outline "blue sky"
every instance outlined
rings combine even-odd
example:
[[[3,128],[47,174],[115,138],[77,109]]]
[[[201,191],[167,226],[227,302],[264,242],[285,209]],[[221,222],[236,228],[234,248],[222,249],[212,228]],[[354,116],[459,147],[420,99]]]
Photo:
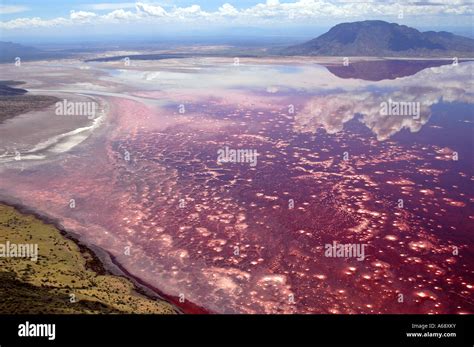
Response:
[[[425,30],[447,30],[467,33],[472,30],[474,7],[472,0],[313,0],[175,0],[117,0],[94,1],[90,0],[0,0],[0,39],[10,39],[30,37],[59,37],[97,35],[139,35],[152,31],[158,33],[215,32],[227,32],[235,28],[249,28],[250,32],[279,32],[287,30],[288,34],[327,29],[336,23],[368,19],[380,19],[416,27]]]
[[[109,0],[102,1],[92,0],[14,0],[1,0],[0,5],[14,7],[25,7],[29,10],[25,11],[2,15],[1,20],[7,20],[27,16],[37,16],[45,18],[53,18],[57,16],[68,16],[71,10],[90,10],[99,7],[107,8],[108,5],[114,5],[118,8],[129,8],[133,7],[134,3],[139,2],[154,4],[159,5],[165,8],[170,8],[174,6],[179,7],[188,7],[197,4],[204,10],[210,11],[217,9],[226,2],[233,4],[237,8],[243,8],[252,6],[262,2],[258,0],[245,0],[231,1],[209,0],[165,0],[157,1]],[[106,9],[101,12],[107,12]]]

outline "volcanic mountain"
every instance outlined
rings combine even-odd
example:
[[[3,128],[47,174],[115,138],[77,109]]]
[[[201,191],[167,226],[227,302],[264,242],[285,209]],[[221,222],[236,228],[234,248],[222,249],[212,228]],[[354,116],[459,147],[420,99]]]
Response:
[[[397,57],[474,57],[474,40],[446,32],[436,32],[432,31],[422,32],[404,25],[377,20],[369,20],[349,23],[342,23],[335,26],[326,33],[305,43],[286,48],[281,53],[287,55],[347,56],[374,56]]]

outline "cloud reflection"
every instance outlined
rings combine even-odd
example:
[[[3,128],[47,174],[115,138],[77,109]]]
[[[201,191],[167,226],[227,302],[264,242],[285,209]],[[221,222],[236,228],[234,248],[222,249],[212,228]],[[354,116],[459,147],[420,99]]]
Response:
[[[418,132],[428,121],[431,115],[431,107],[435,104],[442,102],[453,102],[474,103],[472,75],[473,63],[466,63],[456,66],[451,65],[429,68],[415,75],[392,81],[381,82],[376,85],[388,88],[370,88],[373,84],[364,84],[359,88],[344,92],[336,92],[314,97],[307,102],[303,110],[296,115],[294,130],[301,133],[314,132],[322,126],[328,134],[334,134],[343,130],[345,124],[353,119],[356,115],[360,115],[360,121],[368,127],[376,136],[379,141],[386,140],[403,129],[407,129],[413,133]],[[381,103],[389,101],[420,103],[420,113],[419,117],[412,115],[381,115]]]

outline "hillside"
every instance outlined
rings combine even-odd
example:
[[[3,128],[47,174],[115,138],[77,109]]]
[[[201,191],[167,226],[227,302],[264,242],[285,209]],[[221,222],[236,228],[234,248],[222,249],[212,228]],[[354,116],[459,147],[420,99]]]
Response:
[[[330,29],[327,33],[307,42],[284,49],[281,53],[287,55],[347,56],[374,56],[397,57],[474,57],[474,40],[446,32],[421,32],[416,29],[394,23],[375,20],[339,24]]]

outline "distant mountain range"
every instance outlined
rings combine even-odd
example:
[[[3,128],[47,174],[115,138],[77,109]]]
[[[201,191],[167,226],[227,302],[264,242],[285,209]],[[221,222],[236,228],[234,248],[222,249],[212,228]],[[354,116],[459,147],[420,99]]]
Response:
[[[14,63],[16,57],[20,57],[21,61],[26,61],[46,59],[66,57],[66,54],[59,52],[52,52],[44,51],[35,47],[27,46],[11,42],[0,41],[0,63],[7,63],[9,62]]]
[[[474,40],[447,32],[436,32],[432,31],[422,32],[404,25],[377,20],[355,22],[338,24],[322,35],[305,43],[283,49],[280,53],[284,55],[327,56],[343,56],[402,57],[474,57]]]
[[[474,40],[447,32],[421,32],[416,29],[394,23],[377,20],[355,22],[338,24],[322,35],[307,42],[282,49],[271,49],[267,51],[268,55],[336,56],[351,57],[358,56],[379,57],[434,58],[438,57],[451,58],[474,58]],[[10,42],[0,42],[0,63],[14,62],[16,57],[20,57],[22,61],[48,59],[57,59],[76,56],[86,51],[82,50],[76,51],[72,49],[62,50],[45,50]],[[215,52],[168,52],[164,54],[144,54],[133,56],[136,60],[152,60],[176,58],[218,56],[258,56],[262,55],[261,51],[255,52],[249,48],[235,47],[231,50]],[[122,59],[122,56],[93,59],[91,61],[109,61]]]
[[[30,57],[40,53],[40,50],[33,47],[24,46],[16,43],[8,42],[4,42],[0,41],[0,62],[6,62],[10,61],[13,62],[16,57],[20,57],[20,59],[23,57]]]

